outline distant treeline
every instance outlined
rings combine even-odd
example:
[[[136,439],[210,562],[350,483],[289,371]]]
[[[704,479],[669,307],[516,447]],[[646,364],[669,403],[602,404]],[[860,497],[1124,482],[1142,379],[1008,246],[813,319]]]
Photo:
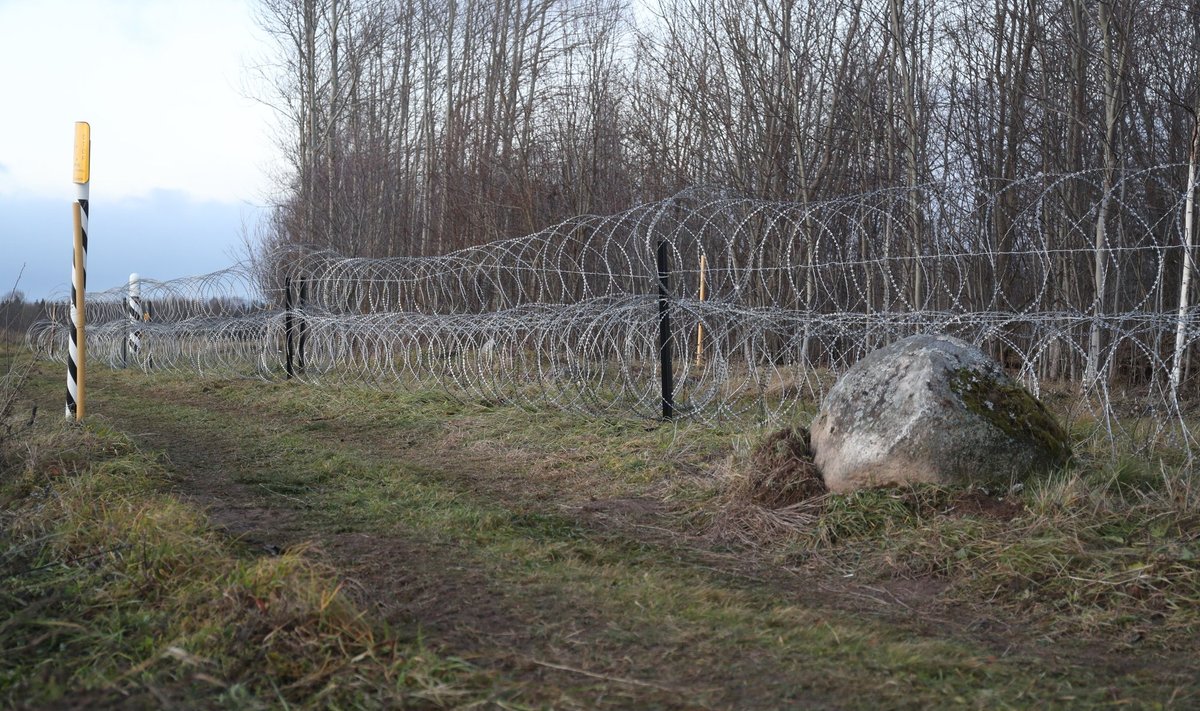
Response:
[[[818,280],[833,267],[864,265],[875,271],[851,285],[868,311],[891,302],[896,310],[1018,313],[1039,309],[1095,318],[1080,346],[1092,374],[1112,340],[1100,323],[1106,315],[1141,312],[1178,313],[1175,338],[1161,332],[1147,348],[1180,365],[1190,351],[1190,200],[1184,201],[1196,157],[1200,70],[1200,12],[1194,4],[1160,0],[515,0],[261,0],[261,22],[277,41],[273,61],[265,65],[275,88],[291,170],[282,178],[285,197],[264,237],[262,249],[291,244],[325,247],[353,257],[430,255],[531,232],[581,213],[610,214],[696,186],[718,187],[730,195],[798,204],[801,217],[782,232],[767,222],[732,221],[761,251],[724,258],[792,269],[780,277],[800,281],[801,307],[822,310]]]
[[[6,343],[12,343],[24,338],[25,333],[32,324],[38,320],[45,317],[48,307],[48,303],[45,299],[34,301],[26,301],[23,292],[13,290],[0,299],[0,331],[4,332],[4,339]]]

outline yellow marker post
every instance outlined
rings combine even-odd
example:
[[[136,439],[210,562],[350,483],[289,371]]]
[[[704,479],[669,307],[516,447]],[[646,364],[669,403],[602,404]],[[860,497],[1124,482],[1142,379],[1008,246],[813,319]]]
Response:
[[[79,185],[87,185],[90,181],[90,125],[86,122],[76,122],[75,127],[74,158],[74,166],[73,181]]]
[[[66,419],[78,422],[84,418],[86,337],[85,332],[85,300],[90,174],[90,125],[85,122],[76,122],[75,129],[73,181],[77,188],[76,200],[73,206],[74,230],[74,251],[72,269],[72,288],[70,310],[72,326],[68,354],[68,370],[66,404]]]
[[[706,298],[706,255],[701,254],[700,259],[699,286],[699,299],[702,303]],[[703,357],[703,321],[701,320],[697,326],[696,366],[701,368]]]

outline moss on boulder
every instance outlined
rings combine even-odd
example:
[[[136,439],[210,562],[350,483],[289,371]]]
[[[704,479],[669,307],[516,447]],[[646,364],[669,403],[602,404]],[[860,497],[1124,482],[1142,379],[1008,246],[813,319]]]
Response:
[[[961,367],[950,380],[950,389],[959,395],[969,411],[989,422],[1014,440],[1027,442],[1032,446],[1044,449],[1050,457],[1061,465],[1068,461],[1072,453],[1068,434],[1041,402],[1020,384],[1006,379],[1002,381],[992,375]]]

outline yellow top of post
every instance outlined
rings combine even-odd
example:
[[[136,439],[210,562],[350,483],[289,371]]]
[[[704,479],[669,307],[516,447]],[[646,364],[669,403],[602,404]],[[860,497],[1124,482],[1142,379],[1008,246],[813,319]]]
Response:
[[[87,184],[90,179],[90,124],[86,122],[75,122],[74,165],[73,181],[77,184]]]

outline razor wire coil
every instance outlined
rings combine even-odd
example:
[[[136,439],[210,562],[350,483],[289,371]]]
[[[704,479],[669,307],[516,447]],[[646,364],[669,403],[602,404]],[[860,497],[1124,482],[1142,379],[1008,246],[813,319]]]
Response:
[[[1191,446],[1185,407],[1169,377],[1176,355],[1176,330],[1182,318],[1185,355],[1200,338],[1200,308],[1177,310],[1180,271],[1188,241],[1181,228],[1184,197],[1176,188],[1180,166],[1162,166],[1128,175],[1106,192],[1099,172],[1033,176],[992,194],[961,183],[895,188],[810,203],[758,201],[700,188],[608,216],[582,215],[524,237],[501,240],[434,257],[378,258],[343,256],[329,250],[290,246],[213,274],[166,281],[140,280],[140,299],[151,318],[138,325],[137,367],[275,379],[285,373],[290,318],[304,330],[304,363],[296,378],[320,384],[365,383],[387,388],[442,388],[458,397],[559,407],[602,415],[656,417],[660,409],[656,251],[660,244],[668,251],[675,399],[678,414],[700,420],[749,415],[768,420],[784,417],[801,401],[819,399],[836,376],[872,349],[915,332],[947,333],[986,347],[1036,392],[1070,383],[1091,406],[1087,414],[1113,436],[1131,416],[1152,421],[1156,436],[1169,432]],[[88,294],[88,351],[116,368],[130,365],[126,286]],[[29,330],[29,348],[58,358],[68,335],[61,306]],[[1108,199],[1112,229],[1096,231],[1099,200]],[[1068,204],[1066,187],[1092,194],[1084,208]],[[698,298],[702,277],[708,298]]]

